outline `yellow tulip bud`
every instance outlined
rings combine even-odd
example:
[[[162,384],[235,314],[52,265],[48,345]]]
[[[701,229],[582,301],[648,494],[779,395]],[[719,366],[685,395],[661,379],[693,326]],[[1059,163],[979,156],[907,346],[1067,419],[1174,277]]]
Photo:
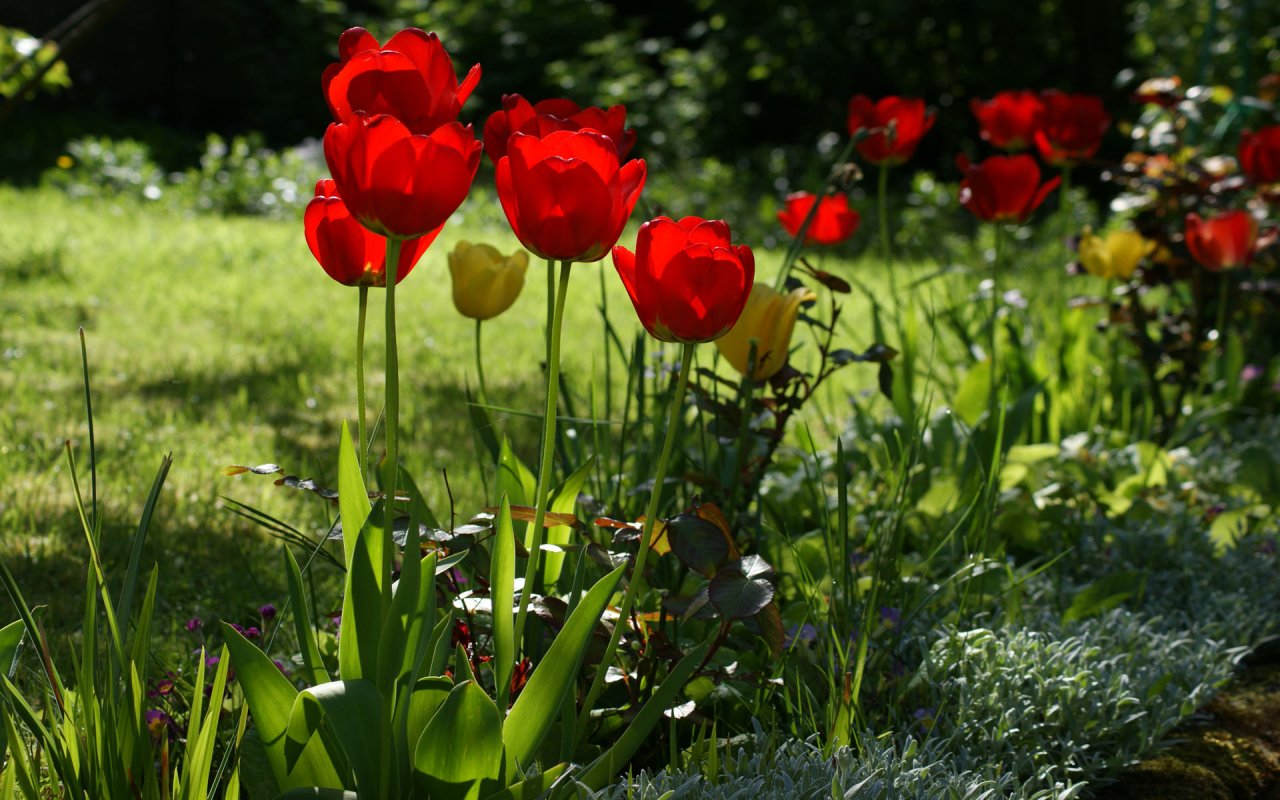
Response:
[[[472,244],[464,240],[459,242],[448,257],[452,281],[454,304],[460,313],[472,319],[487,320],[502,313],[512,305],[522,289],[529,260],[528,254],[521,249],[509,256],[504,256],[495,248],[487,244]]]
[[[1103,237],[1095,236],[1090,228],[1086,228],[1078,244],[1078,255],[1081,263],[1088,272],[1102,278],[1126,280],[1132,276],[1142,258],[1151,254],[1156,244],[1132,230],[1120,230],[1109,232]]]
[[[801,303],[816,299],[816,295],[808,288],[798,288],[785,295],[777,293],[770,285],[757,282],[753,287],[742,314],[731,330],[716,341],[718,349],[736,370],[746,376],[752,341],[756,342],[755,366],[751,376],[756,381],[766,380],[776,374],[786,362],[791,338]]]

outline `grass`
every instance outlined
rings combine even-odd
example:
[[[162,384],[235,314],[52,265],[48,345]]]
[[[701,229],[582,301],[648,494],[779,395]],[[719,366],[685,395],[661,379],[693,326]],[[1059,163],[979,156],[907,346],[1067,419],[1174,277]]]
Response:
[[[234,498],[314,533],[328,528],[330,509],[312,495],[276,488],[267,477],[222,477],[220,470],[230,464],[278,463],[291,473],[334,486],[338,426],[356,415],[352,370],[356,292],[327,279],[306,249],[299,222],[197,216],[129,201],[76,201],[50,190],[0,189],[0,385],[6,408],[0,419],[0,552],[16,561],[15,572],[34,603],[48,603],[53,620],[77,620],[79,600],[66,587],[80,585],[84,564],[71,498],[64,443],[72,441],[82,466],[88,463],[77,327],[87,332],[107,542],[123,542],[132,525],[161,456],[172,451],[175,459],[147,560],[163,564],[159,624],[176,626],[188,616],[233,617],[279,595],[283,586],[271,538],[219,506],[219,494]],[[474,385],[473,324],[453,310],[444,257],[460,238],[488,241],[506,250],[517,246],[495,202],[475,200],[462,210],[397,293],[400,322],[403,457],[442,520],[452,506],[442,473],[447,469],[453,507],[462,520],[486,504],[465,405],[466,387]],[[545,298],[544,268],[536,262],[513,309],[484,326],[486,373],[491,404],[515,410],[500,423],[527,464],[536,460]],[[567,309],[564,370],[580,398],[603,377],[599,270],[604,270],[609,312],[624,342],[640,328],[607,260],[577,268]],[[367,368],[372,417],[381,394],[381,293],[371,293]],[[873,387],[873,370],[846,370],[819,407],[839,415],[838,397]],[[757,258],[760,278],[771,279],[781,255],[766,251]],[[854,294],[848,319],[867,320],[866,299]],[[870,345],[870,328],[851,326],[851,347]],[[827,262],[825,269],[867,272],[867,265]],[[698,363],[709,364],[716,351],[700,347]]]

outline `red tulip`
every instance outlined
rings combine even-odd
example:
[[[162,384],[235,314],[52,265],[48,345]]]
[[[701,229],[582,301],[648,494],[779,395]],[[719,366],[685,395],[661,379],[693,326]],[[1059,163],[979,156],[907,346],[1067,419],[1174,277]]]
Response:
[[[508,153],[497,162],[495,175],[498,194],[510,225],[522,244],[537,255],[548,259],[589,262],[603,258],[616,243],[638,199],[646,177],[646,162],[634,159],[620,166],[615,141],[596,130],[576,131],[553,131],[542,138],[520,133],[513,134],[507,143]]]
[[[805,244],[833,245],[841,243],[851,237],[859,225],[860,217],[857,211],[849,208],[847,195],[843,194],[823,196],[818,205],[818,210],[806,231]],[[778,219],[786,231],[794,238],[811,210],[817,198],[809,192],[796,192],[787,196],[785,209],[778,212]]]
[[[992,222],[1024,222],[1060,182],[1060,176],[1040,185],[1040,168],[1032,156],[1024,154],[1012,156],[992,156],[977,164],[971,164],[965,156],[958,156],[956,163],[965,175],[960,185],[959,202],[981,220]]]
[[[456,121],[463,104],[474,89],[480,77],[480,65],[474,65],[459,85],[450,57],[436,34],[413,28],[402,30],[381,46],[364,28],[352,28],[343,33],[339,41],[340,63],[331,64],[322,74],[321,83],[328,104],[336,122],[343,123],[354,112],[395,116],[415,134],[426,134],[447,123]]]
[[[658,217],[640,226],[634,253],[621,246],[612,248],[614,264],[647,331],[661,341],[692,343],[712,341],[727,333],[742,313],[754,281],[754,255],[748,246],[731,244],[729,227],[724,221],[687,217],[677,222],[665,217]]]
[[[492,113],[485,124],[483,134],[485,151],[494,163],[507,154],[507,143],[511,135],[518,132],[541,138],[554,131],[592,129],[604,134],[615,142],[619,161],[624,160],[634,144],[636,137],[634,129],[625,129],[626,111],[623,105],[614,105],[607,109],[596,107],[583,108],[569,99],[548,99],[532,104],[518,94],[503,96],[503,110]]]
[[[1194,213],[1188,214],[1185,219],[1185,244],[1196,261],[1211,271],[1218,271],[1248,265],[1252,259],[1258,236],[1258,224],[1256,219],[1247,212],[1236,210],[1205,219]]]
[[[1272,125],[1255,132],[1245,131],[1240,141],[1238,155],[1242,170],[1249,178],[1258,183],[1273,183],[1280,182],[1280,125]]]
[[[1054,90],[1042,92],[1041,97],[1044,104],[1044,113],[1040,129],[1035,134],[1035,142],[1043,161],[1056,166],[1068,166],[1078,160],[1091,158],[1099,148],[1103,136],[1111,121],[1110,115],[1104,109],[1100,98],[1091,95],[1067,94]]]
[[[882,129],[868,135],[857,144],[858,151],[864,159],[874,164],[902,164],[912,156],[921,138],[933,126],[936,115],[928,112],[923,100],[890,96],[874,102],[864,95],[857,95],[850,100],[848,114],[848,127],[851,137],[862,131]]]
[[[355,218],[366,227],[382,235],[405,239],[421,236],[439,228],[465,199],[480,162],[481,148],[471,128],[452,121],[428,135],[415,135],[394,116],[356,114],[343,123],[331,123],[324,136],[325,157],[339,193]]]
[[[971,111],[979,121],[981,138],[997,148],[1012,151],[1020,151],[1030,146],[1039,127],[1044,110],[1044,104],[1036,93],[1023,90],[998,92],[991,100],[973,99],[970,104]]]
[[[386,238],[371,231],[356,221],[339,195],[332,179],[317,181],[314,198],[308,204],[304,213],[305,238],[312,254],[331,278],[347,286],[367,286],[382,287],[386,285],[385,264],[385,250]],[[399,256],[396,283],[403,281],[441,230],[442,226],[422,236],[405,241]]]

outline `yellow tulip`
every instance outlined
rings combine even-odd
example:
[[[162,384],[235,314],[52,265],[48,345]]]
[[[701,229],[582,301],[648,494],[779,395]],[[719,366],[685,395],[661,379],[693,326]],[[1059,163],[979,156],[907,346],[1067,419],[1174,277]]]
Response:
[[[816,295],[808,288],[798,288],[785,295],[777,293],[770,285],[757,282],[753,287],[742,314],[731,330],[716,341],[718,349],[736,370],[746,376],[752,341],[756,342],[755,367],[751,376],[756,381],[766,380],[776,374],[786,362],[791,338],[801,303],[816,299]]]
[[[495,248],[487,244],[473,244],[464,240],[459,242],[448,257],[452,281],[454,303],[459,312],[472,319],[487,320],[502,313],[512,305],[522,289],[529,260],[528,254],[521,249],[509,256],[504,256]]]
[[[1091,229],[1086,227],[1078,245],[1078,255],[1081,263],[1088,272],[1102,278],[1126,280],[1131,277],[1143,257],[1150,255],[1155,247],[1155,243],[1133,230],[1120,230],[1109,232],[1103,237],[1095,236]]]

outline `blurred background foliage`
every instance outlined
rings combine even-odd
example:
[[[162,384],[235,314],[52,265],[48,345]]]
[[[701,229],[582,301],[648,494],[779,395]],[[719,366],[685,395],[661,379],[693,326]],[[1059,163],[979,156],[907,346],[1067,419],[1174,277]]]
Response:
[[[948,181],[956,178],[952,160],[959,150],[979,151],[968,101],[1008,88],[1054,88],[1099,94],[1119,117],[1134,83],[1151,75],[1180,74],[1185,83],[1219,83],[1252,94],[1259,78],[1280,68],[1280,4],[1263,0],[1071,0],[866,0],[859,2],[736,0],[654,1],[642,4],[593,0],[218,0],[119,0],[113,14],[65,56],[71,85],[33,97],[0,123],[0,178],[12,183],[34,182],[78,137],[105,136],[143,141],[161,170],[182,173],[208,157],[206,136],[259,135],[262,146],[280,149],[321,135],[329,118],[319,91],[319,74],[336,56],[336,38],[345,27],[363,24],[381,38],[410,23],[440,33],[461,71],[479,61],[485,74],[463,117],[479,127],[508,91],[534,99],[565,95],[587,104],[625,103],[640,137],[635,154],[651,161],[649,202],[683,205],[674,212],[712,213],[765,220],[784,191],[816,184],[828,167],[814,153],[834,155],[844,134],[847,102],[853,94],[922,96],[939,109],[939,119],[913,164]],[[0,23],[40,35],[77,10],[82,0],[2,1]],[[1103,156],[1124,153],[1124,137],[1114,132]],[[898,189],[907,190],[911,175],[900,169]]]

